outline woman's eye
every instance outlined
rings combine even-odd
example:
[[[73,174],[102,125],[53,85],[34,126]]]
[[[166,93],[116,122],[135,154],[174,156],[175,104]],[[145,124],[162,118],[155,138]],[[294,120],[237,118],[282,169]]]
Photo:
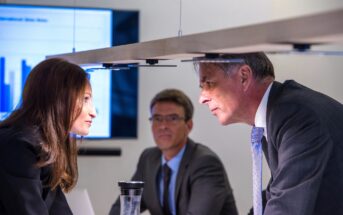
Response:
[[[85,96],[84,98],[84,102],[85,104],[89,103],[90,99],[90,97],[89,96]]]

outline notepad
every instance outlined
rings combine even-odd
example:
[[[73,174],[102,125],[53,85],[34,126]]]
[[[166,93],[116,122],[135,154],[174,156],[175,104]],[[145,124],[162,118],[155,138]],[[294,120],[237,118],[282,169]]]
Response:
[[[85,189],[76,188],[69,193],[66,194],[66,198],[69,205],[74,215],[95,215],[94,210],[91,203],[87,190]]]

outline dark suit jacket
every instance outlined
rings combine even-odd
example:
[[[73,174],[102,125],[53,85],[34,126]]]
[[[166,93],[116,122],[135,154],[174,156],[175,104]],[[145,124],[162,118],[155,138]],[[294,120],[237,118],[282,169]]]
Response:
[[[22,215],[35,215],[56,214],[67,215],[72,213],[67,203],[64,195],[59,186],[55,191],[51,191],[47,183],[50,173],[50,167],[45,167],[41,168],[35,167],[39,150],[38,142],[31,130],[27,129],[24,130],[12,128],[1,128],[0,131],[0,215],[6,214],[11,215],[15,214]]]
[[[265,209],[264,215],[334,215],[343,214],[343,105],[329,97],[305,87],[293,81],[286,81],[284,84],[274,82],[269,97],[267,108],[267,132],[268,140],[263,145],[263,149],[269,166],[271,171],[271,177],[267,191],[267,203]]]
[[[194,142],[189,139],[182,159],[180,165],[176,181],[175,200],[177,215],[184,215],[189,214],[198,215],[237,215],[237,211],[232,191],[224,168],[220,160],[215,153],[205,146]],[[136,172],[131,180],[145,181],[141,204],[141,211],[148,209],[152,215],[163,215],[159,197],[158,177],[161,164],[161,151],[156,147],[145,149],[140,157]],[[120,215],[120,202],[118,198],[110,212],[111,215]]]

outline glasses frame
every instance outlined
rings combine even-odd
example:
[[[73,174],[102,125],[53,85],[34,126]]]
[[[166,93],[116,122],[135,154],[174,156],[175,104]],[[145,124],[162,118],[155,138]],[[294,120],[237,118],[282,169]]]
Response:
[[[152,124],[153,125],[159,125],[163,123],[164,121],[167,124],[172,124],[174,125],[181,121],[185,121],[185,117],[180,116],[177,114],[161,115],[157,114],[159,115],[154,115],[149,118],[149,120]]]

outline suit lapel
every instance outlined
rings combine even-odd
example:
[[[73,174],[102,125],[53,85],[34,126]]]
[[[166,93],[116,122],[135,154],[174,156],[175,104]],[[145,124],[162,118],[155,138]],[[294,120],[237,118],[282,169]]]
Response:
[[[271,139],[271,129],[270,129],[272,125],[271,125],[272,123],[270,119],[270,113],[275,102],[279,96],[282,91],[283,88],[283,84],[279,82],[275,81],[274,81],[271,89],[270,92],[268,100],[266,117],[267,129],[268,135],[267,133],[268,139],[267,141],[270,143],[271,142],[270,137]]]
[[[267,143],[268,145],[267,138],[266,140],[265,136],[263,136],[262,141],[262,149],[266,158],[266,160],[269,166],[269,159],[268,148]]]
[[[185,151],[182,159],[180,164],[176,180],[175,197],[176,209],[177,211],[177,203],[178,201],[181,184],[186,173],[187,169],[192,157],[192,155],[195,149],[196,144],[190,139],[188,138]]]
[[[267,107],[266,121],[267,127],[268,137],[267,142],[264,142],[263,147],[264,154],[266,157],[267,162],[272,173],[276,168],[278,158],[277,157],[275,138],[276,138],[275,124],[275,120],[278,120],[276,119],[271,119],[271,112],[272,114],[274,108],[282,97],[282,95],[289,84],[293,82],[294,81],[286,81],[283,83],[279,83],[281,82],[274,81],[269,95]]]
[[[153,177],[149,179],[150,183],[154,183],[151,185],[152,189],[152,193],[150,197],[149,197],[151,202],[157,202],[159,214],[163,214],[162,208],[160,203],[159,192],[159,175],[161,167],[161,155],[162,157],[160,150],[158,150],[151,158],[150,162],[149,162],[151,166],[151,170],[152,174],[147,174],[152,176],[150,177]]]

